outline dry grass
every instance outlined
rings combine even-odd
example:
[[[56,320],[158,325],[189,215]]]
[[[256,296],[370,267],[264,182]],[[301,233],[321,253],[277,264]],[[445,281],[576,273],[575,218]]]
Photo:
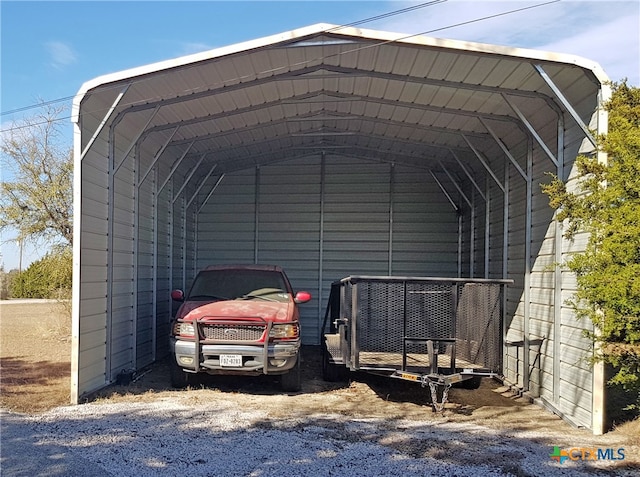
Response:
[[[23,304],[7,302],[0,302],[0,406],[5,409],[27,413],[42,412],[57,406],[70,404],[70,359],[71,355],[70,332],[70,316],[63,305],[53,302]]]
[[[623,423],[615,427],[615,431],[627,437],[630,444],[639,448],[640,448],[640,418],[636,418],[635,420]]]

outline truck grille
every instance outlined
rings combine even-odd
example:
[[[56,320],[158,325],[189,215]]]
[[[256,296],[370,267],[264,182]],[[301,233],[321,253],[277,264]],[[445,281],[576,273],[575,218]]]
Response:
[[[234,341],[259,341],[264,332],[265,327],[261,325],[229,325],[222,324],[218,325],[202,325],[202,333],[207,340]]]

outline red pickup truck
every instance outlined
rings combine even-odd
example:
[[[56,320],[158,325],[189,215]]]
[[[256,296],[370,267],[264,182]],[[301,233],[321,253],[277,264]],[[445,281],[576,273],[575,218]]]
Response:
[[[172,300],[182,302],[171,325],[171,382],[174,387],[186,387],[197,373],[245,375],[280,375],[283,391],[300,391],[300,325],[298,305],[309,301],[312,296],[307,292],[301,291],[294,294],[290,283],[282,268],[277,266],[257,265],[224,265],[207,267],[198,273],[187,295],[181,290],[174,290],[171,294]]]

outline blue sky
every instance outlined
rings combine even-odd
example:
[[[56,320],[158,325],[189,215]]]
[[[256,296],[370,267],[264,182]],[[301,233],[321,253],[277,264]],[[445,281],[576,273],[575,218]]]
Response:
[[[231,1],[227,2],[209,1],[181,2],[171,1],[73,1],[67,2],[51,1],[37,2],[1,0],[0,5],[0,111],[0,129],[7,129],[23,115],[32,115],[38,111],[27,108],[41,100],[68,103],[84,82],[105,74],[294,29],[320,22],[347,24],[425,2],[391,1]],[[575,1],[564,0],[521,12],[458,26],[452,26],[528,6],[547,3],[549,0],[487,1],[450,0],[402,14],[367,23],[360,27],[412,34],[426,31],[431,36],[545,50],[582,56],[600,64],[613,81],[627,77],[631,85],[640,86],[640,2],[607,0]],[[5,243],[2,247],[2,258],[6,270],[17,267],[18,255],[16,246]],[[27,264],[40,256],[34,247],[26,247],[23,263]],[[71,124],[66,120],[63,126],[71,144]],[[10,238],[8,233],[1,240]]]

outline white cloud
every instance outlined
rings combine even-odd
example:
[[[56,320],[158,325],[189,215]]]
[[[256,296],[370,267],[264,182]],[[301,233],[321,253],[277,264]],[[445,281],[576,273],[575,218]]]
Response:
[[[181,55],[188,55],[210,50],[215,47],[202,43],[192,42],[186,42],[181,45],[181,51],[182,51]]]
[[[580,32],[571,37],[559,39],[546,44],[540,45],[539,49],[573,54],[598,61],[612,81],[617,81],[627,77],[632,85],[640,85],[640,39],[638,33],[638,17],[625,16],[606,23],[602,23]]]
[[[56,69],[61,69],[74,63],[78,60],[75,52],[72,47],[65,43],[60,41],[51,41],[44,44],[50,56],[51,63]]]
[[[533,1],[465,1],[450,0],[445,3],[428,7],[374,24],[366,24],[364,28],[376,28],[398,32],[417,33],[427,32],[428,36],[550,51],[580,56],[599,63],[612,80],[618,80],[627,77],[632,85],[640,85],[640,36],[637,31],[640,20],[640,3],[633,1],[563,1],[531,9],[474,22],[475,20],[542,3]],[[398,2],[390,2],[389,9],[402,8]]]

